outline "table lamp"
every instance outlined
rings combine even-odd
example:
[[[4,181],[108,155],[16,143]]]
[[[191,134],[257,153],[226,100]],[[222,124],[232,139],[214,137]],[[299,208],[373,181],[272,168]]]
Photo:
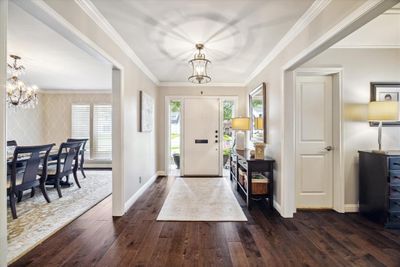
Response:
[[[244,131],[246,131],[250,130],[250,118],[248,117],[235,117],[237,118],[232,118],[232,129],[236,131],[236,135],[235,139],[236,149],[239,150],[244,150],[245,148],[245,135]]]
[[[378,143],[379,151],[377,152],[382,152],[382,142],[381,144],[382,136],[382,123],[385,122],[389,122],[398,121],[399,117],[398,102],[394,101],[373,101],[375,102],[370,102],[368,108],[368,120],[371,122],[377,122],[379,123],[378,130]]]

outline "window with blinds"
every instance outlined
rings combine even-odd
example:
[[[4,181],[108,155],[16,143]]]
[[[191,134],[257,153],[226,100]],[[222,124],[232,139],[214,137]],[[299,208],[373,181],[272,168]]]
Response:
[[[77,139],[86,138],[90,139],[91,132],[90,129],[90,105],[86,104],[73,104],[71,110],[72,110],[72,114],[71,118],[72,128],[71,137]],[[85,156],[90,159],[90,142],[91,141],[87,142]]]
[[[112,158],[112,105],[93,105],[93,128],[92,157],[94,159],[101,159],[106,160],[104,159],[111,160]]]

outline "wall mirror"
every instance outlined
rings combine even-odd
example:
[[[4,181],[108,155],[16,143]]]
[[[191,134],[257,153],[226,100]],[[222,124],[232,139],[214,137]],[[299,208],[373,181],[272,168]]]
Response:
[[[251,142],[260,142],[265,143],[267,142],[266,133],[266,116],[265,112],[266,108],[266,85],[267,84],[263,83],[250,92],[249,99],[249,116],[251,120],[250,136]]]

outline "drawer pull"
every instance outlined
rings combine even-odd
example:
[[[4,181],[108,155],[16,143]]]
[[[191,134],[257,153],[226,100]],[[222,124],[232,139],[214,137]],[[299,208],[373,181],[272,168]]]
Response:
[[[394,162],[393,165],[400,165],[400,163]]]
[[[400,219],[400,215],[392,215],[392,217],[397,218],[395,219]]]
[[[396,179],[400,179],[400,177],[398,176],[392,176],[392,178]]]
[[[400,191],[400,190],[393,188],[391,188],[392,193],[393,192],[395,192],[399,193]]]

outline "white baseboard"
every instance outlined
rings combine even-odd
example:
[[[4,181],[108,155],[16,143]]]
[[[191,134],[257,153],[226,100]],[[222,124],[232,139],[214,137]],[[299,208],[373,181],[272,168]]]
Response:
[[[273,206],[278,212],[282,217],[282,210],[280,204],[277,202],[275,201],[277,200],[273,200]]]
[[[147,182],[140,187],[138,191],[129,198],[125,203],[124,207],[124,211],[127,212],[129,209],[137,200],[155,181],[159,175],[157,171]]]
[[[160,176],[167,176],[166,172],[164,171],[157,171],[157,175]]]
[[[345,212],[358,212],[359,210],[359,205],[357,204],[345,204]]]

